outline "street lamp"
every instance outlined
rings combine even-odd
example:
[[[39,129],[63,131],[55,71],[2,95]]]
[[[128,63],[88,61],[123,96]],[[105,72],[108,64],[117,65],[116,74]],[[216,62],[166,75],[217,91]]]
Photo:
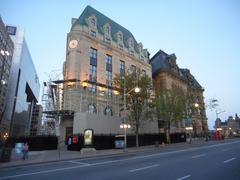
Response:
[[[195,108],[198,108],[199,106],[198,102],[197,104],[196,102],[194,105]]]
[[[191,144],[192,140],[192,133],[193,127],[191,126],[187,126],[189,127],[185,127],[186,131],[189,131],[190,141],[189,139],[189,144]]]
[[[128,150],[127,149],[127,140],[126,129],[132,127],[128,124],[126,124],[126,95],[130,93],[134,90],[135,93],[138,93],[142,90],[137,86],[133,88],[129,91],[126,93],[126,87],[124,84],[124,115],[123,124],[120,125],[120,128],[124,128],[124,151]]]
[[[134,89],[135,93],[139,93],[141,89],[139,87],[135,87]],[[130,93],[129,91],[128,93]]]
[[[126,134],[128,133],[126,133],[128,128],[129,130],[131,127],[131,125],[130,124],[122,123],[120,126],[121,129],[124,129],[124,151],[126,151],[127,147],[127,138]]]
[[[185,129],[188,130],[190,129],[186,129],[189,127],[190,128],[193,128],[191,130],[194,130],[194,135],[196,132],[196,126],[195,121],[193,124],[192,118],[193,114],[192,107],[198,109],[199,108],[199,104],[197,103],[190,103],[192,104],[188,104],[188,110],[187,108],[188,118],[189,120],[188,119],[188,127],[186,127]],[[190,123],[189,121],[190,120]]]

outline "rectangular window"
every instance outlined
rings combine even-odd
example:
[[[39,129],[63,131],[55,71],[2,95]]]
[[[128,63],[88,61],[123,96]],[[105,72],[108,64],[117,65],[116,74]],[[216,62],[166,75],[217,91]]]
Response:
[[[121,60],[120,61],[120,76],[124,76],[125,74],[125,62]]]
[[[112,72],[108,71],[106,71],[106,77],[105,75],[106,81],[106,85],[110,87],[112,86]]]
[[[112,89],[107,89],[106,94],[107,92],[107,96],[112,97]]]
[[[98,66],[97,65],[97,50],[93,48],[90,48],[89,53],[90,61],[90,65]]]
[[[131,71],[133,75],[136,75],[136,66],[135,65],[131,65]]]
[[[6,49],[7,43],[4,38],[3,40],[2,38],[2,42],[5,49]]]
[[[95,93],[97,89],[95,84],[90,84],[88,87],[89,92],[94,92]]]
[[[123,50],[123,45],[122,44],[118,44],[119,49],[122,50]]]
[[[107,96],[112,96],[112,89],[111,91],[112,83],[112,56],[108,55],[107,54],[105,59],[106,69],[105,77],[106,81],[106,85],[108,88],[106,92]]]
[[[108,71],[112,72],[112,56],[108,55],[106,55],[105,61],[106,67],[106,71]]]
[[[107,37],[106,36],[105,41],[107,44],[111,44],[111,39]]]
[[[129,51],[129,55],[134,56],[134,51]]]
[[[92,65],[90,65],[89,68],[89,80],[93,82],[97,82],[97,67]]]
[[[2,36],[2,32],[0,30],[0,38],[1,42],[3,37]]]
[[[112,56],[108,55],[106,55],[105,62],[107,64],[112,64]]]
[[[95,39],[96,35],[96,32],[92,30],[90,32],[90,36],[94,37]]]
[[[145,76],[146,76],[146,70],[142,69],[142,75]]]

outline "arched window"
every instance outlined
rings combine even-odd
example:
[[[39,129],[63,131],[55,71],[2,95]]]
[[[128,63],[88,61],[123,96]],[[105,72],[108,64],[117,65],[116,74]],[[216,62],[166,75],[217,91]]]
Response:
[[[91,103],[91,104],[88,105],[88,113],[92,113],[90,114],[96,113],[96,109],[95,105]]]
[[[104,114],[109,116],[113,116],[113,112],[110,106],[107,106],[104,111]]]

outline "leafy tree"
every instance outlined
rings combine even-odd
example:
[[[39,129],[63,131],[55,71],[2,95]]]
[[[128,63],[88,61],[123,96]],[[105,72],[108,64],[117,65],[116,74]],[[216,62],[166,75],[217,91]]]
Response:
[[[154,106],[155,114],[158,120],[162,120],[164,121],[164,125],[167,141],[169,143],[171,143],[170,138],[170,128],[172,123],[181,121],[186,117],[187,113],[186,105],[187,101],[187,97],[181,89],[177,87],[173,87],[170,89],[163,89],[163,88],[156,91],[155,98],[153,102]]]
[[[122,76],[118,74],[115,76],[114,81],[115,86],[119,87],[122,95],[122,99],[124,99],[124,89],[125,87],[126,99],[126,108],[129,112],[127,116],[128,121],[130,122],[135,132],[136,138],[136,147],[140,146],[139,145],[138,137],[139,133],[139,128],[142,122],[142,121],[146,120],[148,108],[149,99],[151,94],[152,82],[151,78],[144,74],[139,70],[138,70],[134,73],[126,73]],[[134,91],[135,86],[140,88],[140,92],[138,93],[134,92]]]

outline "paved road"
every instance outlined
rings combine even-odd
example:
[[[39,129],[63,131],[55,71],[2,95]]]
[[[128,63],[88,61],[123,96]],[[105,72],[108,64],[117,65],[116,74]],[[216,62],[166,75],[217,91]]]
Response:
[[[151,151],[134,154],[129,154],[113,156],[83,159],[50,163],[8,168],[2,168],[0,171],[0,179],[20,179],[24,180],[28,179],[41,180],[51,180],[55,179],[60,180],[64,179],[69,180],[75,179],[92,180],[100,179],[105,180],[125,180],[129,179],[144,180],[159,179],[168,180],[181,180],[185,179],[204,180],[240,180],[240,140],[235,140],[233,141],[227,141],[223,143],[207,144],[200,147],[180,147],[166,151],[160,149]]]

